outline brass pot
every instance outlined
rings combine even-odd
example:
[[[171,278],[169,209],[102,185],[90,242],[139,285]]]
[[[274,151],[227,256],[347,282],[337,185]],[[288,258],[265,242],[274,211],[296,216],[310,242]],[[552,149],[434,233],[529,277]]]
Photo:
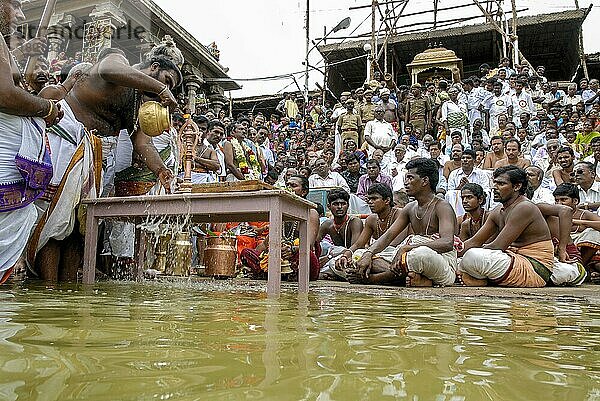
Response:
[[[193,246],[189,232],[180,232],[176,234],[172,243],[173,249],[173,258],[172,271],[174,276],[181,276],[185,277],[189,276],[192,262]]]
[[[141,105],[138,113],[139,125],[143,132],[149,136],[154,137],[161,135],[165,131],[169,130],[171,126],[171,121],[169,109],[164,107],[159,103],[154,101],[148,101]]]
[[[236,238],[207,237],[206,240],[207,244],[204,255],[205,275],[217,277],[235,277],[236,273],[237,249],[237,243]]]

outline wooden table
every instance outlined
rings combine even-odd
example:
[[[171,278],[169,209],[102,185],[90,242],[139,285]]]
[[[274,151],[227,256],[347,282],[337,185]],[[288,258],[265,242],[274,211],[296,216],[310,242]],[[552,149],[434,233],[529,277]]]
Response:
[[[308,293],[310,247],[308,243],[308,225],[310,210],[315,207],[313,203],[282,190],[262,190],[247,192],[202,193],[94,199],[82,201],[87,205],[87,212],[83,277],[83,283],[92,284],[95,280],[95,275],[99,219],[109,218],[128,220],[139,223],[145,220],[147,216],[162,216],[191,215],[194,222],[205,222],[209,223],[239,221],[266,221],[270,222],[269,233],[269,256],[267,294],[279,295],[281,282],[281,246],[283,221],[298,221],[300,237],[298,287],[301,293]],[[139,277],[143,265],[145,252],[145,240],[141,237],[140,230],[136,230],[136,247]]]

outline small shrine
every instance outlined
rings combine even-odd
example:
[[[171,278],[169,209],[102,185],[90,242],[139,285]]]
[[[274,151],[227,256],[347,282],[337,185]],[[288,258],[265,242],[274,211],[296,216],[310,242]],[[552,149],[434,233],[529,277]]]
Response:
[[[459,70],[462,76],[463,67],[463,63],[462,59],[457,57],[455,52],[442,47],[429,48],[423,52],[416,55],[411,63],[406,66],[411,77],[411,84],[429,81],[438,81],[443,78],[451,82],[453,81],[453,71]]]

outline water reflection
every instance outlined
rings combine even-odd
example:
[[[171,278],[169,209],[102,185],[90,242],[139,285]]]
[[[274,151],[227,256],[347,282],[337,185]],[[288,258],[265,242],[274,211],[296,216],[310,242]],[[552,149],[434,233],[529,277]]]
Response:
[[[149,399],[206,400],[456,400],[600,400],[599,372],[600,330],[600,311],[596,306],[571,303],[488,300],[417,300],[392,297],[318,293],[308,296],[284,295],[278,300],[268,299],[261,292],[211,291],[191,285],[139,285],[106,283],[92,290],[66,286],[53,288],[17,286],[0,291],[0,400],[145,400]]]

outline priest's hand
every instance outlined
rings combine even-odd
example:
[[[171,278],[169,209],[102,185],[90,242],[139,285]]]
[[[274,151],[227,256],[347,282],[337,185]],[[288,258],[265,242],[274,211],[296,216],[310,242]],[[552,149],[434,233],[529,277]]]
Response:
[[[175,178],[171,170],[165,167],[166,168],[161,169],[158,175],[159,180],[162,185],[167,193],[171,193],[172,189],[171,184],[174,178]]]

